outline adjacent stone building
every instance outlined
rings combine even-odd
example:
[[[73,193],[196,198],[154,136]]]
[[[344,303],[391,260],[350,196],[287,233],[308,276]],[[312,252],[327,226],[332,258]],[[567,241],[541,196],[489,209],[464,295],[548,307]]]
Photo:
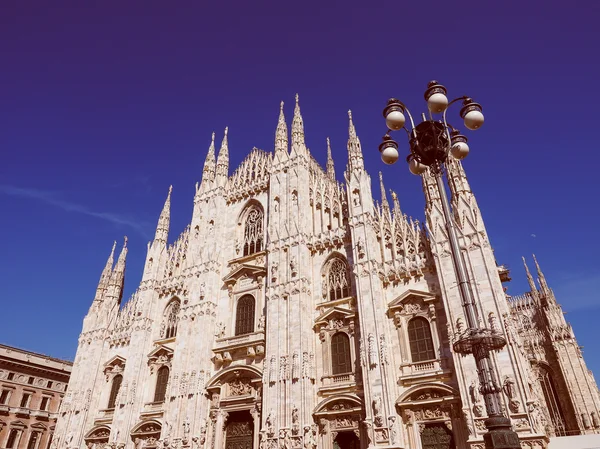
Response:
[[[12,347],[0,345],[0,448],[15,449],[46,449],[50,447],[54,432],[59,407],[67,387],[72,366],[71,362],[57,359]]]
[[[364,167],[361,145],[350,114],[347,163],[343,183],[338,182],[328,142],[326,168],[320,166],[305,145],[303,120],[297,98],[289,138],[282,105],[272,153],[254,148],[236,170],[230,175],[227,128],[217,158],[214,134],[194,198],[190,225],[169,245],[170,189],[153,240],[149,244],[142,279],[134,295],[121,306],[127,248],[125,244],[115,265],[113,247],[81,331],[71,382],[61,408],[53,448],[94,448],[290,449],[387,447],[412,449],[483,448],[485,410],[473,358],[454,353],[451,344],[466,329],[436,184],[427,172],[422,178],[426,198],[425,225],[406,217],[394,192],[389,200],[380,175],[381,203],[374,201],[371,179]],[[452,159],[448,164],[452,204],[480,324],[507,336],[508,345],[492,357],[505,409],[526,448],[544,448],[552,435],[600,432],[598,391],[570,327],[538,266],[539,289],[529,274],[531,292],[521,297],[507,297],[502,283],[509,280],[507,270],[497,265],[483,219],[461,163]]]

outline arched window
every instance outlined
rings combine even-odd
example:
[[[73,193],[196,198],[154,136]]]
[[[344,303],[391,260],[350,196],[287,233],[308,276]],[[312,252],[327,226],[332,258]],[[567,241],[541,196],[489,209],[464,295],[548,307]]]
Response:
[[[408,333],[411,352],[412,362],[418,362],[435,359],[435,353],[431,334],[430,325],[427,319],[420,317],[416,317],[409,321],[408,328]]]
[[[333,335],[331,342],[332,370],[333,375],[349,373],[352,371],[351,365],[350,344],[349,338],[344,332],[340,332]]]
[[[246,256],[262,251],[263,247],[263,212],[256,207],[252,207],[246,217],[244,232],[244,242],[243,255]]]
[[[122,375],[116,375],[113,379],[110,394],[107,409],[111,409],[115,408],[117,396],[122,383],[123,378]]]
[[[347,264],[343,259],[337,257],[332,259],[329,265],[327,276],[328,297],[330,301],[345,298],[350,296],[350,288]]]
[[[12,429],[10,432],[6,445],[6,448],[11,449],[13,449],[15,445],[19,432],[17,429]]]
[[[565,436],[565,422],[553,379],[549,371],[544,367],[540,365],[539,368],[539,377],[540,385],[542,389],[547,408],[557,435]]]
[[[157,379],[154,398],[154,402],[159,403],[165,401],[166,391],[168,382],[169,374],[169,368],[166,366],[162,366],[157,373]]]
[[[255,300],[253,296],[249,295],[245,295],[238,301],[236,315],[235,335],[242,335],[254,332],[255,304]]]
[[[163,328],[161,331],[161,337],[166,338],[172,338],[176,336],[179,318],[180,302],[177,300],[173,300],[167,307],[165,311],[164,324]],[[164,336],[162,335],[164,332]]]

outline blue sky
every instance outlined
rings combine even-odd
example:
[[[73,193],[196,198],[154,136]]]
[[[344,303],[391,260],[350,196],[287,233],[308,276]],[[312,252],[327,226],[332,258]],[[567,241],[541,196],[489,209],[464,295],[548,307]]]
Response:
[[[596,344],[600,283],[599,241],[596,235],[600,189],[595,168],[600,164],[597,117],[600,104],[597,11],[593,2],[545,2],[542,9],[537,2],[466,2],[448,7],[446,2],[293,2],[104,1],[4,2],[0,6],[0,90],[0,196],[2,247],[0,266],[2,288],[0,342],[65,358],[73,358],[82,321],[94,295],[95,287],[113,241],[129,235],[126,296],[134,290],[140,278],[147,242],[151,237],[169,185],[173,184],[171,242],[191,219],[193,194],[213,130],[219,141],[228,125],[232,170],[253,146],[272,151],[280,100],[284,100],[289,124],[295,93],[299,92],[308,145],[316,159],[325,164],[326,136],[330,136],[339,179],[346,163],[347,109],[351,109],[372,179],[382,169],[387,188],[396,189],[404,212],[422,220],[424,202],[419,179],[409,174],[402,162],[390,168],[381,164],[377,147],[385,130],[381,111],[388,97],[398,96],[417,114],[425,110],[423,91],[431,78],[443,82],[454,96],[469,94],[482,104],[487,121],[482,129],[468,134],[471,153],[464,165],[482,211],[498,261],[511,267],[513,279],[508,290],[514,295],[527,289],[520,258],[535,252],[575,331],[590,367],[600,373],[600,350]],[[457,109],[450,120],[461,127]],[[407,143],[401,139],[401,152],[406,155]]]

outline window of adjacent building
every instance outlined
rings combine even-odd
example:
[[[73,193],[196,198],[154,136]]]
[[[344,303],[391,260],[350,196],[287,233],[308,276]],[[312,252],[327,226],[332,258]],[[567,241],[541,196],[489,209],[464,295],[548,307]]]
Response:
[[[6,445],[6,449],[13,449],[15,446],[15,444],[19,434],[19,430],[13,428],[10,432]]]
[[[244,229],[244,242],[243,255],[246,256],[262,251],[263,237],[263,215],[262,211],[255,207],[252,207],[247,216]]]
[[[180,304],[179,300],[175,299],[169,303],[165,311],[165,326],[164,335],[161,335],[161,337],[167,338],[171,338],[176,337],[179,318]]]
[[[48,381],[47,384],[47,388],[51,388],[53,384],[53,383],[52,381]]]
[[[239,299],[237,306],[236,317],[235,335],[242,335],[254,332],[255,304],[255,300],[253,296],[249,295],[246,295]]]
[[[343,259],[339,258],[335,258],[330,262],[327,275],[328,295],[329,301],[345,298],[350,296],[350,289],[347,265]]]
[[[34,383],[34,377],[29,377],[28,380],[28,384],[30,384],[30,385]]]
[[[10,394],[10,390],[2,390],[2,392],[0,394],[0,404],[5,405],[8,403],[8,399]]]
[[[411,352],[412,362],[418,362],[435,359],[435,354],[431,332],[430,325],[427,319],[420,317],[416,317],[409,321],[408,328],[408,333]]]
[[[10,380],[14,380],[14,373],[10,372],[12,373],[9,373],[7,379]]]
[[[332,370],[332,374],[335,375],[349,373],[352,371],[351,365],[350,346],[349,338],[344,332],[339,332],[332,337],[331,342]]]
[[[111,409],[115,408],[117,395],[121,385],[123,379],[122,375],[116,375],[113,379],[110,393],[108,405],[107,409]]]
[[[30,436],[29,441],[27,447],[27,449],[36,449],[37,444],[39,437],[39,432],[32,432]]]
[[[20,407],[24,408],[28,407],[31,396],[32,395],[28,393],[24,393],[21,399],[20,406]]]
[[[51,398],[43,396],[41,401],[40,408],[40,410],[47,411],[48,409],[49,401],[50,399]]]
[[[50,449],[53,437],[53,433],[50,433],[47,443],[46,449]]]
[[[168,382],[169,374],[169,368],[166,366],[162,366],[157,373],[157,379],[154,398],[154,402],[164,402],[166,395],[166,391]]]

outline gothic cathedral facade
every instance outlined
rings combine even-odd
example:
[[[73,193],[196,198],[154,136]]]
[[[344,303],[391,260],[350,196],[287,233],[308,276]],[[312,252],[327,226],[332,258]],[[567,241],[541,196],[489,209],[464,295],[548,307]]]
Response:
[[[348,160],[343,183],[337,182],[330,147],[325,170],[314,160],[305,144],[303,122],[297,97],[289,142],[282,102],[273,152],[254,149],[230,176],[227,128],[216,158],[214,134],[195,195],[191,223],[172,244],[168,244],[171,189],[160,216],[154,240],[149,245],[141,283],[131,298],[121,306],[127,248],[125,243],[115,265],[111,252],[84,323],[69,385],[51,445],[57,449],[159,448],[222,449],[362,449],[379,447],[414,449],[483,449],[485,409],[472,357],[454,353],[451,343],[466,329],[436,184],[427,173],[423,176],[427,221],[423,225],[403,215],[395,192],[389,204],[380,175],[381,202],[374,201],[359,139],[349,113]],[[493,355],[505,410],[526,448],[546,448],[551,436],[600,432],[600,402],[597,384],[586,366],[572,330],[536,262],[539,287],[527,269],[531,291],[519,297],[508,297],[502,285],[509,273],[496,263],[480,211],[460,161],[451,160],[447,167],[453,210],[481,325],[507,336],[508,346]]]

